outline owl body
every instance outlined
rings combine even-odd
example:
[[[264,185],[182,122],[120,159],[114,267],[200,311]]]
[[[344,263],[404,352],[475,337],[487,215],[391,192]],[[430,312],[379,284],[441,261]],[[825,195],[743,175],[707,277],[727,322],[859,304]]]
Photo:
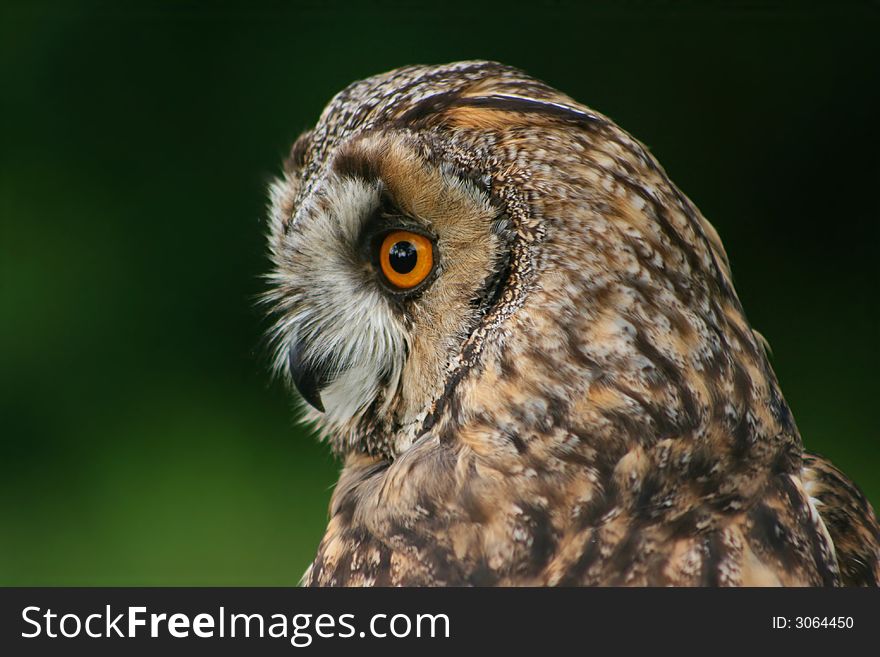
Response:
[[[303,583],[315,585],[808,585],[877,584],[880,579],[880,534],[873,511],[858,489],[824,459],[806,454],[759,337],[745,320],[719,236],[642,145],[604,116],[514,69],[490,62],[464,62],[436,67],[407,67],[354,84],[331,101],[315,128],[299,138],[272,193],[270,241],[276,366],[314,407],[307,412],[345,463],[331,503],[329,526]]]

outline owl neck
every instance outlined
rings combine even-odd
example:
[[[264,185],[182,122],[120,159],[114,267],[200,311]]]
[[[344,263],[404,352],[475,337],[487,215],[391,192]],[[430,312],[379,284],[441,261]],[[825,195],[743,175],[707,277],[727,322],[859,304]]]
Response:
[[[679,478],[710,481],[721,491],[716,478],[744,472],[774,473],[798,469],[802,447],[798,432],[758,337],[748,326],[734,295],[716,294],[700,314],[674,296],[661,303],[648,303],[642,293],[623,285],[585,288],[583,298],[570,302],[571,279],[550,276],[483,352],[481,361],[466,371],[447,390],[441,413],[425,435],[444,444],[472,450],[503,471],[568,463],[610,481],[621,468],[640,480],[674,470]],[[742,480],[735,487],[759,486],[761,482]]]

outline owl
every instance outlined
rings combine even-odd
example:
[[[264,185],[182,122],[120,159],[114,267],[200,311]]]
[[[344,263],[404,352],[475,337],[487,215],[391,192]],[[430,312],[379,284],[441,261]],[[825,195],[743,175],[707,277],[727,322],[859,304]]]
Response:
[[[273,367],[297,389],[309,420],[344,463],[332,497],[329,524],[302,583],[321,586],[568,585],[796,586],[877,585],[880,580],[880,530],[873,510],[856,486],[826,459],[807,453],[767,357],[763,340],[750,326],[734,289],[727,257],[717,233],[644,147],[604,116],[516,69],[492,62],[471,61],[439,66],[410,66],[354,83],[332,98],[314,128],[298,138],[270,192],[269,246],[272,268],[268,278]]]

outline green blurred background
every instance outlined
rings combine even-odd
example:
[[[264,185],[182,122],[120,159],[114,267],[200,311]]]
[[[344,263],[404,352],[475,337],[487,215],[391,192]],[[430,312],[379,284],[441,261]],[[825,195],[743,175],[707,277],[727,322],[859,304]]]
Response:
[[[405,64],[488,57],[517,65],[608,115],[650,146],[674,179],[718,228],[732,260],[737,287],[753,324],[773,345],[773,362],[808,447],[830,456],[880,505],[878,301],[880,56],[877,2],[828,4],[834,9],[814,10],[794,1],[772,10],[759,3],[606,3],[544,2],[490,6],[454,1],[429,12],[408,1],[374,1],[356,9],[343,2],[254,5],[222,3],[102,3],[5,5],[0,16],[0,92],[3,133],[0,160],[0,585],[296,584],[321,536],[337,467],[327,448],[296,426],[290,396],[269,378],[259,341],[266,324],[252,304],[267,266],[263,245],[265,188],[295,136],[312,124],[333,93],[355,79]]]

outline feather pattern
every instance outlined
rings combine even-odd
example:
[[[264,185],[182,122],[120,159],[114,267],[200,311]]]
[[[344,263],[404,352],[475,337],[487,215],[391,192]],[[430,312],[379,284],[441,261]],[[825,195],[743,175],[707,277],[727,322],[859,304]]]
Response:
[[[328,529],[303,583],[313,585],[877,585],[880,580],[880,541],[875,513],[855,486],[826,460],[805,453],[797,427],[767,358],[765,341],[750,327],[734,289],[728,260],[717,232],[638,141],[600,114],[513,68],[490,62],[462,62],[443,66],[403,68],[350,85],[330,102],[314,129],[296,141],[282,178],[271,187],[270,251],[274,264],[267,301],[273,309],[276,368],[285,375],[291,343],[304,343],[310,359],[330,364],[331,380],[320,390],[328,408],[308,414],[345,463],[332,500]],[[417,293],[404,295],[383,288],[366,237],[388,225],[414,226],[433,238],[438,257],[433,275]]]

